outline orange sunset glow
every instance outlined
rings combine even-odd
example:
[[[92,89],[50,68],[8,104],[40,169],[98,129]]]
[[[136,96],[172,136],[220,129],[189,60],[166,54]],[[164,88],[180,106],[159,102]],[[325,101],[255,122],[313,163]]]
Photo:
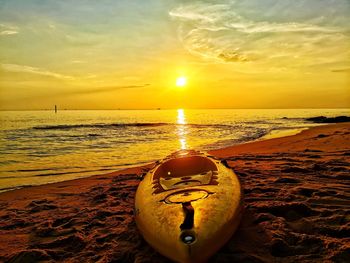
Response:
[[[48,0],[0,0],[0,262],[29,263],[33,262],[168,263],[282,262],[287,263],[350,262],[350,190],[350,0]]]
[[[272,6],[265,1],[224,1],[220,5],[209,2],[153,1],[147,4],[142,1],[109,3],[107,9],[104,2],[65,1],[47,2],[40,5],[42,13],[38,14],[38,3],[30,1],[2,1],[0,8],[0,55],[0,93],[0,109],[50,109],[56,104],[65,109],[121,109],[188,108],[345,108],[350,106],[349,77],[350,60],[349,47],[349,2],[340,0],[327,4],[332,1],[303,1],[299,5],[290,0]],[[190,87],[178,94],[179,90],[172,90],[175,78],[176,87],[185,87],[190,78]],[[182,103],[178,100],[170,101],[166,98],[181,96]],[[135,98],[143,98],[135,103]],[[21,18],[15,15],[21,12]]]

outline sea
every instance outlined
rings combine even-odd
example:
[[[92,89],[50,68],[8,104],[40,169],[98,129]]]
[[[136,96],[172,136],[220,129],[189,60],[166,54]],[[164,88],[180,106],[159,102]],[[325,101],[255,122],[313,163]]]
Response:
[[[310,127],[320,125],[305,120],[309,117],[322,116],[332,117],[349,114],[349,109],[221,109],[199,110],[175,109],[173,110],[63,110],[56,113],[52,111],[0,111],[0,191],[6,191],[30,185],[39,185],[107,173],[130,167],[149,163],[163,158],[173,152],[182,149],[194,149],[206,151],[243,143],[294,134]]]

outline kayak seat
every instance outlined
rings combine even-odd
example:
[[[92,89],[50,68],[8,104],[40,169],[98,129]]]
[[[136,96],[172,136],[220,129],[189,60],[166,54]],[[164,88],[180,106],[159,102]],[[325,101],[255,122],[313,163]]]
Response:
[[[193,155],[175,159],[170,159],[158,166],[153,175],[153,184],[154,194],[169,190],[178,189],[195,186],[206,185],[216,185],[218,172],[216,164],[211,160],[204,156],[195,156]]]

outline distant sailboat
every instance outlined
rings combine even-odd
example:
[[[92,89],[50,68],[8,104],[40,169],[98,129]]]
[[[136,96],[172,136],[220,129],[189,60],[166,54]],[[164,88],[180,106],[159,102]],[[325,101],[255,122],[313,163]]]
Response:
[[[57,113],[57,105],[55,105],[55,113]]]

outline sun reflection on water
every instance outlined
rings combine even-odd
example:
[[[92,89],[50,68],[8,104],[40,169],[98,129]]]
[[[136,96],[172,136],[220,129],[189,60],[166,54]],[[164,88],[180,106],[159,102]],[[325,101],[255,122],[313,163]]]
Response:
[[[186,124],[186,120],[184,110],[182,109],[178,109],[177,112],[177,123],[180,124]]]
[[[177,112],[177,131],[176,131],[179,138],[180,148],[181,149],[186,149],[188,148],[186,138],[187,130],[186,123],[187,125],[186,120],[185,113],[183,109],[178,109]]]

